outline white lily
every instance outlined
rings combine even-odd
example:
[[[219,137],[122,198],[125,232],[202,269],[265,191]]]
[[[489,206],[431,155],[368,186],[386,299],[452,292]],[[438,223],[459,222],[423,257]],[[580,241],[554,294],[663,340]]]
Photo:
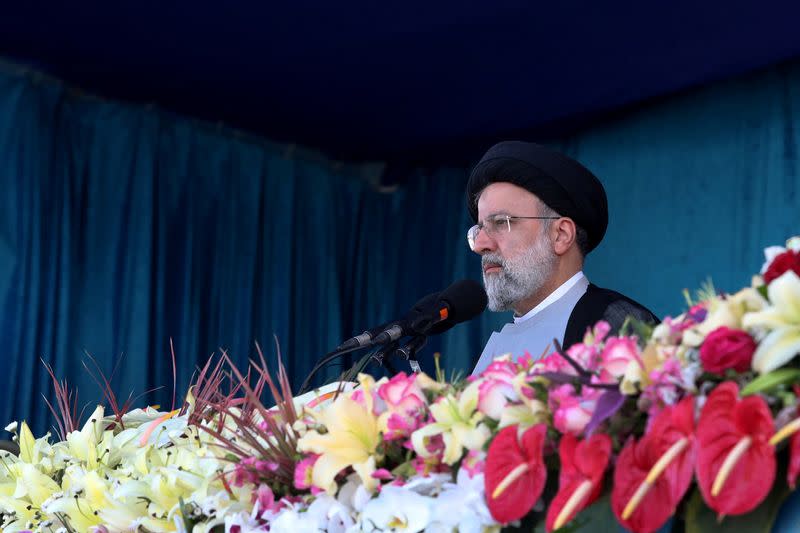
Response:
[[[768,304],[754,288],[745,288],[733,295],[724,298],[718,297],[711,301],[708,315],[703,322],[685,331],[683,335],[683,344],[692,347],[699,347],[703,342],[708,334],[720,327],[726,327],[734,329],[742,328],[742,321],[745,314],[762,310]]]
[[[443,461],[450,466],[460,459],[464,448],[471,450],[481,449],[490,436],[490,431],[482,421],[484,415],[477,410],[479,395],[479,381],[475,381],[466,387],[458,398],[448,395],[430,406],[430,411],[436,422],[425,426],[412,433],[411,437],[413,446],[417,454],[423,457],[429,457],[433,454],[427,448],[428,438],[441,434],[444,442],[445,448]]]
[[[760,343],[753,357],[752,368],[762,375],[786,364],[800,352],[800,278],[792,271],[788,271],[768,285],[768,291],[770,306],[758,312],[746,314],[743,319],[743,326],[749,330],[762,329],[768,332],[766,336]]]

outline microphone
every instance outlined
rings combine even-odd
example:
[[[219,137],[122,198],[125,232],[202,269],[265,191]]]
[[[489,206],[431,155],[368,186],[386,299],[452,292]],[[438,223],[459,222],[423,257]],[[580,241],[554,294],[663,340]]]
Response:
[[[430,300],[434,303],[416,313],[409,313],[410,317],[393,324],[387,329],[378,334],[371,340],[371,344],[380,344],[394,341],[404,336],[438,334],[448,330],[459,323],[472,319],[485,310],[488,302],[487,296],[482,286],[476,281],[467,279],[456,282],[440,293],[428,296],[419,302],[415,307],[420,307],[426,300]]]
[[[424,338],[426,335],[442,333],[457,324],[471,319],[481,313],[487,306],[488,298],[482,286],[474,280],[463,280],[453,284],[440,293],[432,293],[419,300],[403,319],[385,324],[347,340],[335,350],[327,354],[317,362],[300,387],[300,393],[306,391],[314,375],[323,367],[335,358],[363,347],[383,343],[391,343],[403,336],[411,335]],[[416,338],[409,343],[407,353],[401,350],[401,354],[411,353],[422,346],[424,339]],[[387,354],[382,352],[381,359]]]
[[[439,291],[428,295],[420,299],[403,318],[399,320],[386,322],[349,339],[338,346],[335,351],[354,349],[369,346],[375,344],[373,340],[380,334],[390,329],[394,326],[401,323],[410,321],[416,316],[427,310],[438,301],[441,294]]]

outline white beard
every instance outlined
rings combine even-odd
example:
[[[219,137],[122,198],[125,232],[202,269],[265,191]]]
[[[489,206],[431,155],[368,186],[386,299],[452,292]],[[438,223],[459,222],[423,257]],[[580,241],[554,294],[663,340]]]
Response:
[[[482,256],[482,266],[488,263],[501,265],[501,269],[499,273],[483,274],[484,284],[487,292],[489,309],[493,311],[504,311],[513,310],[515,304],[531,296],[542,288],[555,271],[557,258],[548,245],[546,237],[542,236],[520,255],[514,258],[506,259],[496,253],[487,253]]]

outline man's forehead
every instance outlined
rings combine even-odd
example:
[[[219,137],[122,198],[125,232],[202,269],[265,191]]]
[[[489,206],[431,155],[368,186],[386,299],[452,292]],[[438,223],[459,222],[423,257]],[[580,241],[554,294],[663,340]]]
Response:
[[[480,214],[484,216],[499,213],[506,215],[508,210],[523,208],[536,208],[539,204],[539,199],[532,193],[526,189],[507,182],[497,182],[489,185],[479,193],[477,205]]]

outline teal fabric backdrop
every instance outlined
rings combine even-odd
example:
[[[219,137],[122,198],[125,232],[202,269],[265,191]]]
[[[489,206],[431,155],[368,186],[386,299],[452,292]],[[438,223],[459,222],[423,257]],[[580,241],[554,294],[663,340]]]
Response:
[[[145,107],[109,102],[87,97],[29,71],[6,65],[0,68],[0,336],[4,350],[0,420],[29,418],[38,434],[52,423],[40,395],[51,393],[40,357],[80,391],[79,405],[95,399],[97,389],[80,365],[88,351],[108,375],[120,360],[114,384],[120,396],[165,385],[139,402],[170,403],[172,376],[169,338],[175,339],[180,396],[194,368],[223,346],[243,365],[258,339],[274,364],[273,334],[278,337],[290,374],[298,385],[316,358],[350,336],[402,313],[422,296],[464,277],[479,278],[477,258],[466,249],[464,234],[469,223],[464,203],[465,168],[414,173],[395,193],[380,193],[369,184],[379,165],[340,165],[313,153],[275,145]],[[592,281],[635,297],[663,316],[683,310],[682,288],[695,288],[710,275],[721,290],[742,287],[761,266],[762,248],[800,232],[797,161],[800,96],[800,65],[795,64],[700,90],[659,103],[556,143],[598,173],[608,189],[611,219],[606,241],[590,256],[586,270]],[[430,369],[431,351],[442,351],[446,368],[467,370],[492,330],[509,317],[488,313],[431,341],[423,362]]]

